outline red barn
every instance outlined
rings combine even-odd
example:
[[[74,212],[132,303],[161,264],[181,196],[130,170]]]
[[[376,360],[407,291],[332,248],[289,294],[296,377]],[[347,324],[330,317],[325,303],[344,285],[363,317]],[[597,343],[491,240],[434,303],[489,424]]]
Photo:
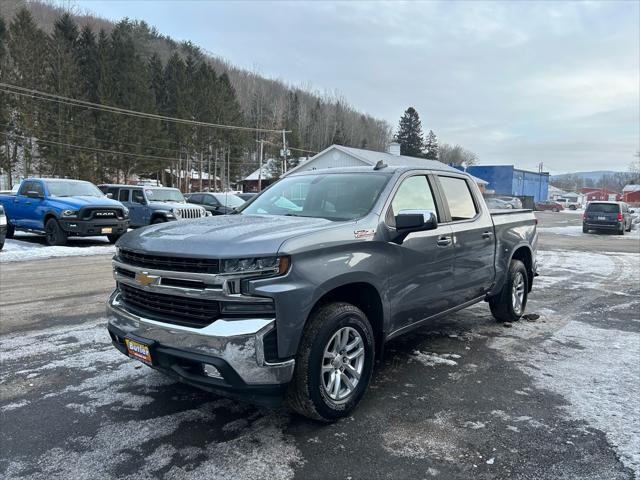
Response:
[[[627,203],[640,205],[640,185],[636,184],[637,185],[631,184],[625,186],[623,190],[623,201]]]
[[[622,198],[622,194],[605,188],[583,188],[579,191],[585,195],[585,201],[620,201]]]

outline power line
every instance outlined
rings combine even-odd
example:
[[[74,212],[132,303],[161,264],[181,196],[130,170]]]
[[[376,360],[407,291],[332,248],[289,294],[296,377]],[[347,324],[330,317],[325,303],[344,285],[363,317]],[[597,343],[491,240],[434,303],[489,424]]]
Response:
[[[36,143],[44,143],[63,146],[73,149],[84,150],[100,153],[106,153],[116,155],[129,156],[141,158],[146,158],[169,161],[173,163],[177,161],[177,159],[173,157],[162,157],[153,155],[122,152],[113,150],[109,150],[98,148],[81,146],[72,144],[37,138]],[[8,137],[17,138],[28,140],[33,139],[30,137],[19,135],[9,132],[0,132],[0,134]],[[224,161],[225,164],[242,165],[249,166],[249,162],[230,162]]]
[[[287,147],[288,150],[292,150],[299,151],[307,153],[311,153],[315,154],[319,152],[309,150],[301,149],[302,148]],[[276,147],[280,147],[280,145],[276,144],[273,143],[266,140],[263,142]]]
[[[48,93],[0,82],[0,91],[11,94],[22,96],[79,107],[83,107],[96,110],[142,118],[146,118],[177,123],[214,128],[257,132],[274,133],[290,133],[290,131],[249,127],[230,125],[218,124],[178,118],[127,109],[85,101]]]

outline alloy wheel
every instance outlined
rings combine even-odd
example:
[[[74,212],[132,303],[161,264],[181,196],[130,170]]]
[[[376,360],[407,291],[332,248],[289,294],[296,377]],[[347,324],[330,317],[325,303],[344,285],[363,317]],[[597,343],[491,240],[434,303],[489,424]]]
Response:
[[[361,377],[364,368],[365,354],[364,344],[361,334],[355,329],[351,327],[342,327],[332,336],[324,349],[321,372],[321,383],[325,392],[333,402],[345,402],[356,389]]]

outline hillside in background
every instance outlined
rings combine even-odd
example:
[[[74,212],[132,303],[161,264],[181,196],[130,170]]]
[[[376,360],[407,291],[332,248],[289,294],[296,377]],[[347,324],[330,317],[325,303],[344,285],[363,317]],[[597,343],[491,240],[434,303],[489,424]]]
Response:
[[[65,16],[65,10],[44,2],[19,1],[0,2],[1,82],[59,95],[130,109],[214,123],[231,124],[270,130],[290,129],[287,141],[294,157],[319,151],[334,143],[383,151],[391,136],[391,127],[385,122],[354,109],[340,96],[311,92],[238,68],[190,43],[176,42],[142,21],[123,20],[117,23],[78,12]],[[257,167],[257,140],[266,140],[266,156],[277,156],[282,143],[281,135],[274,132],[249,132],[207,131],[144,120],[123,119],[103,112],[89,111],[17,95],[13,92],[3,91],[0,118],[6,140],[0,144],[1,164],[5,173],[66,175],[94,180],[126,179],[137,174],[153,175],[170,169],[207,165],[212,160],[225,165],[224,178],[238,177]],[[24,7],[31,18],[17,16]]]

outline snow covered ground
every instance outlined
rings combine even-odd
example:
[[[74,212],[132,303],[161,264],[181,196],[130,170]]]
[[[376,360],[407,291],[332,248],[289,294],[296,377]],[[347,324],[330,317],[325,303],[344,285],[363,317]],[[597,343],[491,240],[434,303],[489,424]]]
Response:
[[[3,249],[0,253],[0,263],[43,259],[56,257],[77,256],[85,256],[115,253],[115,247],[109,243],[106,237],[94,237],[70,238],[67,246],[48,246],[45,242],[44,237],[35,235],[25,234],[16,234],[15,239],[7,239]]]
[[[587,262],[584,252],[557,251],[539,251],[541,276],[536,279],[533,290],[564,289],[566,302],[540,311],[547,323],[553,325],[551,332],[546,332],[535,341],[540,333],[536,324],[519,322],[518,327],[511,330],[510,337],[500,337],[492,340],[492,346],[508,359],[517,363],[521,369],[532,377],[538,387],[560,394],[567,400],[566,411],[571,418],[586,421],[591,426],[604,432],[616,450],[622,462],[640,478],[640,336],[637,326],[640,322],[640,255],[631,253],[589,252]],[[619,315],[627,317],[630,324],[620,322]],[[513,337],[518,337],[525,342],[514,341]]]

